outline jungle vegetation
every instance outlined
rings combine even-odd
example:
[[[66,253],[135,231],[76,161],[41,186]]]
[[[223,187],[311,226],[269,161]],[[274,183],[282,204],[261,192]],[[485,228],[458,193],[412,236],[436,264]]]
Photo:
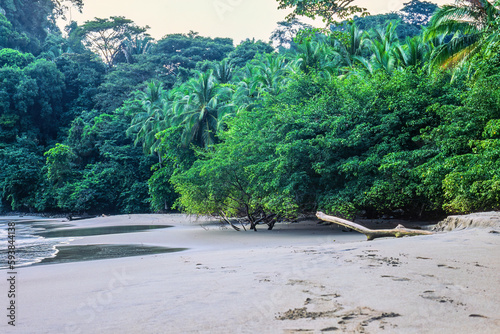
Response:
[[[60,1],[0,0],[0,198],[2,211],[130,213],[178,210],[192,214],[215,215],[228,221],[233,217],[243,218],[253,226],[320,210],[345,217],[360,215],[375,217],[385,215],[415,217],[500,209],[500,1],[461,1],[439,8],[430,2],[411,0],[399,12],[370,16],[353,1],[278,0],[279,7],[295,9],[289,21],[279,22],[270,42],[247,40],[235,47],[231,39],[204,37],[195,32],[169,35],[154,41],[145,28],[124,17],[98,18],[80,25],[73,21],[62,33],[54,22],[70,5],[82,9],[82,1]],[[299,16],[320,17],[325,20],[325,29],[314,29],[298,21]]]

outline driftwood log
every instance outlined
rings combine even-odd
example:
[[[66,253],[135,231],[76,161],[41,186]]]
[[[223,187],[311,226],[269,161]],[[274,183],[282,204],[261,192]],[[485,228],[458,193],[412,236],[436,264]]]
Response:
[[[321,220],[334,223],[351,229],[361,233],[365,234],[368,240],[372,240],[376,238],[385,237],[395,237],[397,238],[405,236],[428,235],[434,234],[433,232],[429,231],[422,230],[408,229],[401,225],[398,225],[396,228],[392,229],[374,230],[366,228],[366,227],[347,220],[333,216],[327,215],[322,212],[317,212],[315,216]]]

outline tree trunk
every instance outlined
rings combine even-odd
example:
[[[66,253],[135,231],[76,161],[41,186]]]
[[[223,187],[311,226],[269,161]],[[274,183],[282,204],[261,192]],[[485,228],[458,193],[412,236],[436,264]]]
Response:
[[[220,210],[219,215],[222,219],[221,220],[228,224],[234,229],[237,231],[240,231],[240,228],[234,225],[222,210],[221,212]]]
[[[398,225],[395,229],[376,230],[372,230],[367,228],[363,226],[347,220],[340,218],[332,216],[327,215],[321,212],[317,212],[316,215],[321,220],[330,222],[349,228],[366,235],[368,240],[372,240],[376,238],[385,237],[395,237],[397,238],[405,236],[427,235],[431,235],[435,233],[430,231],[420,230],[408,229],[401,225]]]

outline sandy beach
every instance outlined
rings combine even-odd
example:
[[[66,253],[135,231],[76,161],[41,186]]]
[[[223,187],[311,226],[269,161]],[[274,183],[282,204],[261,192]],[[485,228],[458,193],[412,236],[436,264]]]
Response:
[[[76,238],[70,245],[107,244],[161,246],[188,249],[180,252],[80,262],[31,266],[17,269],[16,327],[8,325],[7,310],[8,273],[3,269],[1,289],[3,299],[1,333],[329,333],[500,333],[500,227],[473,228],[400,239],[386,238],[368,242],[362,234],[342,231],[334,226],[307,222],[277,225],[273,232],[261,227],[258,232],[238,232],[213,222],[207,222],[183,215],[122,215],[71,222],[72,228],[123,225],[170,225],[170,228],[134,233],[91,236]]]

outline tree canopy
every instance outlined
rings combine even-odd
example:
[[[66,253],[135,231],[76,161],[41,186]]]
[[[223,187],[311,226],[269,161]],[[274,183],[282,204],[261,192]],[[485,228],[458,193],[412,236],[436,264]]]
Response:
[[[367,13],[366,9],[352,4],[356,0],[287,0],[278,0],[279,5],[278,9],[285,9],[292,8],[293,12],[287,18],[292,19],[298,16],[305,16],[311,18],[321,17],[326,24],[330,24],[339,19],[342,20],[351,17],[356,14],[365,14]]]
[[[280,22],[270,41],[245,40],[235,47],[230,38],[209,38],[192,31],[185,34],[170,34],[156,41],[132,21],[118,16],[67,25],[65,36],[53,25],[53,18],[64,13],[64,6],[75,5],[81,9],[82,1],[0,1],[0,200],[1,210],[118,213],[179,210],[188,213],[214,215],[234,226],[234,217],[254,228],[263,223],[272,228],[275,222],[318,210],[341,216],[378,217],[382,216],[425,217],[500,208],[499,178],[500,172],[500,102],[498,23],[498,3],[487,1],[463,1],[439,8],[426,1],[410,1],[398,12],[369,16],[352,1],[277,1],[280,8],[293,8],[292,19],[300,16],[323,17],[329,29],[312,29],[299,21]]]
[[[400,11],[402,17],[405,22],[410,24],[417,25],[424,25],[428,24],[432,16],[439,7],[435,4],[427,1],[411,0],[410,2],[404,3],[404,7]]]
[[[105,64],[111,67],[115,65],[118,55],[125,50],[126,42],[132,42],[141,36],[145,36],[145,33],[149,27],[139,27],[131,20],[124,17],[111,16],[113,17],[103,19],[101,18],[95,18],[94,20],[85,22],[82,26],[80,31],[84,44],[93,52],[101,56]]]

